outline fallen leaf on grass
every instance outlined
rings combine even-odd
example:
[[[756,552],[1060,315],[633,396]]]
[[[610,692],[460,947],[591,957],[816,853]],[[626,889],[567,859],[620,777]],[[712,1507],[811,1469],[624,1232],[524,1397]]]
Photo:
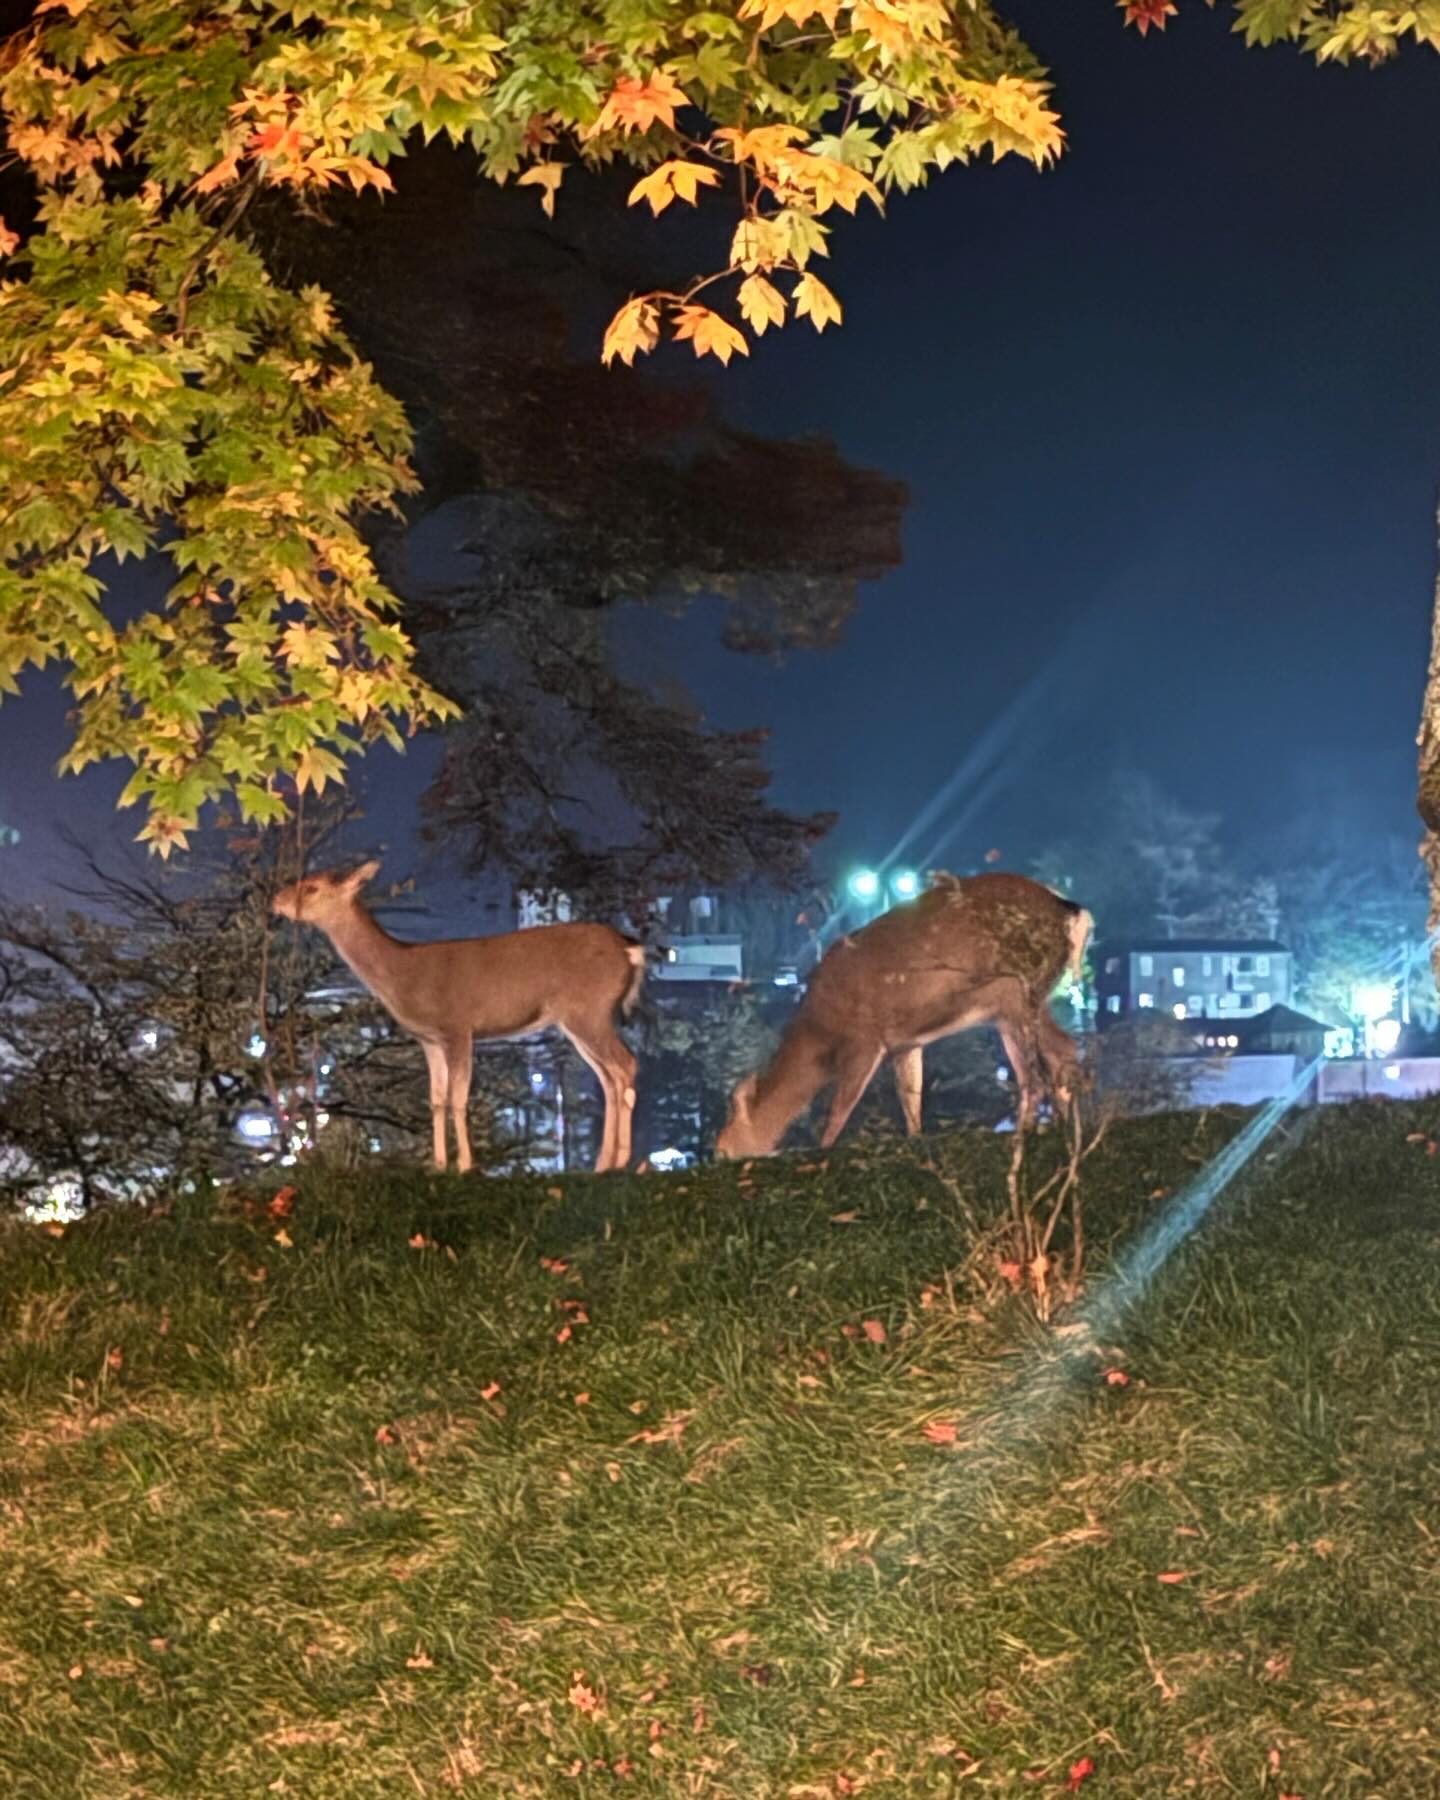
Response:
[[[577,1407],[589,1405],[591,1401],[591,1397],[589,1391],[576,1394],[573,1398],[573,1402]]]
[[[123,1365],[124,1357],[123,1350],[118,1347],[112,1347],[107,1352],[105,1361],[108,1368],[114,1371],[120,1370]]]
[[[563,1345],[572,1339],[573,1333],[572,1328],[570,1324],[566,1322],[556,1334],[556,1342]]]
[[[617,1462],[606,1462],[605,1467],[607,1475],[612,1484],[619,1483],[622,1478],[622,1468]]]
[[[563,1259],[540,1256],[539,1261],[540,1267],[547,1272],[557,1275],[567,1272],[569,1264]]]
[[[1022,1284],[1022,1270],[1021,1265],[1018,1261],[1009,1259],[999,1259],[997,1263],[997,1272],[1014,1291],[1018,1292]]]
[[[413,1670],[429,1669],[434,1667],[434,1662],[424,1651],[422,1647],[417,1644],[415,1653],[406,1659],[406,1667]]]
[[[1314,1541],[1312,1547],[1313,1553],[1322,1558],[1327,1558],[1333,1555],[1337,1549],[1334,1541],[1322,1537]]]
[[[830,1222],[836,1224],[849,1224],[857,1222],[860,1216],[858,1210],[849,1210],[836,1213],[830,1216]]]
[[[1156,1574],[1156,1579],[1159,1583],[1169,1585],[1177,1585],[1187,1580],[1193,1572],[1189,1571],[1169,1571]]]
[[[68,1678],[72,1680],[77,1680],[84,1676],[85,1671],[83,1664],[78,1663],[71,1666],[68,1672]]]
[[[1074,1793],[1079,1791],[1084,1781],[1095,1772],[1095,1764],[1092,1758],[1085,1756],[1071,1764],[1065,1791]]]
[[[657,1428],[641,1430],[625,1441],[632,1443],[658,1444],[667,1442],[677,1444],[694,1415],[693,1410],[674,1413],[667,1416]]]
[[[584,1302],[574,1298],[567,1298],[558,1302],[561,1310],[571,1315],[573,1323],[582,1325],[590,1322],[588,1311]]]
[[[289,1217],[292,1212],[297,1190],[292,1186],[286,1186],[276,1192],[269,1202],[267,1210],[271,1218],[278,1219]]]
[[[770,1665],[760,1664],[747,1664],[740,1667],[739,1671],[740,1677],[760,1687],[768,1687],[773,1679],[773,1671]]]
[[[486,1387],[481,1390],[480,1397],[487,1401],[494,1399],[501,1391],[501,1384],[497,1381],[492,1380]]]
[[[1131,1378],[1125,1371],[1117,1368],[1110,1368],[1105,1371],[1104,1378],[1107,1386],[1114,1387],[1125,1387],[1130,1385]]]
[[[870,1319],[862,1322],[862,1329],[866,1338],[875,1345],[885,1345],[888,1340],[888,1335],[884,1325],[880,1320]]]
[[[1263,1665],[1264,1678],[1271,1680],[1281,1680],[1287,1678],[1292,1668],[1292,1656],[1287,1652],[1272,1654]]]
[[[586,1681],[584,1671],[575,1671],[572,1677],[572,1683],[568,1691],[568,1699],[575,1708],[584,1714],[592,1716],[605,1711],[605,1700],[591,1688]]]
[[[953,1446],[957,1443],[958,1428],[955,1422],[944,1420],[932,1420],[924,1426],[924,1435],[931,1442],[937,1445]]]
[[[293,1247],[293,1241],[286,1230],[282,1227],[273,1234],[273,1242],[284,1248]]]
[[[409,1247],[415,1249],[436,1248],[434,1240],[429,1239],[421,1232],[417,1231],[408,1241]]]
[[[387,1446],[396,1444],[400,1441],[398,1435],[389,1424],[383,1424],[375,1430],[375,1443]]]
[[[819,1379],[812,1375],[802,1373],[796,1378],[799,1385],[809,1388],[817,1388],[822,1385]]]

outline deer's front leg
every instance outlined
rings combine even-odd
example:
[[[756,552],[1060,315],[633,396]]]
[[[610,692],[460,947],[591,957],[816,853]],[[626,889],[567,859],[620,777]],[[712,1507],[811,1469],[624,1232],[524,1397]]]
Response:
[[[897,1093],[904,1118],[907,1135],[914,1136],[920,1134],[922,1119],[923,1067],[924,1055],[923,1048],[918,1045],[892,1053],[891,1061]]]
[[[424,1042],[423,1047],[428,1067],[434,1167],[443,1171],[447,1165],[446,1110],[448,1095],[448,1061],[444,1047],[438,1043]]]

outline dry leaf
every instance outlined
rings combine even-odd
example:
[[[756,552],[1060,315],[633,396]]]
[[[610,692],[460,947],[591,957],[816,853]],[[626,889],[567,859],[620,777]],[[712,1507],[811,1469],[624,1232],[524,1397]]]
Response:
[[[418,1643],[415,1653],[406,1659],[406,1667],[414,1670],[429,1669],[434,1667],[433,1659],[427,1655]]]
[[[1079,1791],[1084,1781],[1095,1772],[1095,1764],[1092,1758],[1085,1756],[1071,1764],[1065,1791],[1073,1793]]]
[[[84,1666],[78,1663],[69,1667],[68,1674],[68,1678],[72,1680],[79,1680],[84,1674]]]
[[[571,1326],[567,1322],[556,1334],[556,1342],[563,1345],[568,1342],[573,1335]]]
[[[1116,1368],[1110,1368],[1105,1371],[1104,1378],[1107,1386],[1116,1387],[1124,1387],[1130,1385],[1130,1376],[1123,1370]]]
[[[575,1708],[586,1715],[593,1716],[606,1710],[603,1697],[599,1695],[587,1684],[584,1671],[575,1671],[572,1677],[572,1683],[568,1691],[568,1699]]]
[[[124,1357],[123,1350],[118,1347],[112,1347],[107,1352],[105,1361],[108,1368],[117,1372],[123,1365]]]
[[[408,1241],[409,1247],[416,1249],[423,1249],[429,1247],[434,1247],[433,1240],[428,1239],[422,1232],[417,1231]]]
[[[837,1224],[850,1224],[856,1222],[860,1217],[858,1210],[846,1210],[832,1214],[829,1222]]]
[[[501,1383],[492,1380],[480,1393],[481,1400],[491,1400],[501,1392]]]
[[[570,1265],[563,1259],[540,1256],[539,1261],[540,1267],[547,1272],[558,1275],[565,1273]]]
[[[292,1212],[297,1190],[292,1186],[286,1186],[279,1190],[272,1196],[267,1209],[270,1217],[277,1219],[289,1217]]]
[[[576,1394],[573,1398],[573,1403],[577,1406],[585,1406],[590,1404],[591,1398],[590,1393],[588,1391]]]
[[[877,1345],[885,1345],[888,1340],[888,1335],[884,1324],[878,1320],[870,1319],[862,1322],[862,1327],[864,1334],[869,1341]]]
[[[1170,1585],[1177,1585],[1187,1580],[1193,1572],[1189,1571],[1169,1571],[1157,1574],[1156,1579],[1159,1583]]]
[[[1018,1292],[1022,1284],[1022,1268],[1018,1261],[1011,1259],[997,1259],[997,1272],[1013,1291]]]
[[[946,1420],[933,1420],[924,1425],[924,1435],[931,1442],[937,1445],[952,1446],[957,1443],[958,1428],[955,1422]]]
[[[286,1230],[282,1227],[273,1234],[273,1241],[281,1247],[286,1248],[293,1247],[293,1241]]]
[[[622,1477],[622,1468],[617,1462],[606,1462],[605,1467],[607,1475],[612,1484],[621,1482]]]

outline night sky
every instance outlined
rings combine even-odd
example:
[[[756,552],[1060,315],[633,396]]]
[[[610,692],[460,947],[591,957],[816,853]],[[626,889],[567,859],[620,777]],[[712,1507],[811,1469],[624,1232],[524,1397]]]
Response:
[[[839,809],[833,858],[884,856],[943,782],[952,792],[905,854],[965,866],[994,843],[1012,866],[1056,834],[1116,765],[1144,769],[1189,805],[1225,815],[1235,848],[1252,853],[1298,809],[1323,808],[1364,828],[1413,832],[1413,743],[1427,652],[1440,466],[1440,187],[1435,129],[1440,63],[1418,51],[1381,70],[1319,69],[1290,50],[1245,51],[1227,14],[1186,1],[1165,35],[1140,39],[1103,0],[1032,0],[1013,14],[1055,78],[1070,150],[1045,176],[1018,162],[953,171],[922,192],[892,199],[888,220],[841,221],[828,277],[847,308],[844,328],[818,339],[801,323],[718,379],[731,418],[766,433],[831,435],[848,457],[909,482],[904,568],[868,588],[842,647],[775,667],[719,650],[711,606],[676,624],[631,614],[616,625],[630,667],[686,681],[717,724],[771,724],[776,799],[801,809]],[[65,736],[54,688],[33,681],[0,708],[0,817],[25,832],[26,853],[4,858],[4,880],[42,883],[52,871],[52,821],[104,831],[122,770],[62,783],[49,775]],[[370,835],[389,839],[397,876],[409,852],[404,827],[430,759],[375,755]]]

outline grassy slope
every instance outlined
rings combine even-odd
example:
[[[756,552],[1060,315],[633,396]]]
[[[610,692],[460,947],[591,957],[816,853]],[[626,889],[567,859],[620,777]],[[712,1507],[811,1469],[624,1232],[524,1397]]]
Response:
[[[974,1135],[683,1177],[542,1183],[312,1182],[280,1242],[230,1205],[151,1220],[99,1219],[58,1239],[26,1228],[0,1233],[0,1777],[4,1796],[344,1797],[427,1794],[789,1796],[1060,1792],[1076,1759],[1094,1759],[1085,1795],[1440,1796],[1440,1437],[1440,1163],[1406,1132],[1440,1133],[1437,1107],[1352,1109],[1308,1120],[1253,1180],[1227,1194],[1118,1332],[1116,1354],[1037,1372],[1037,1335],[1015,1306],[946,1280],[1003,1188],[1003,1143]],[[1090,1166],[1091,1232],[1102,1249],[1147,1216],[1236,1128],[1216,1117],[1132,1123]],[[935,1420],[959,1424],[957,1447],[928,1441]],[[1102,1363],[1124,1364],[1131,1385],[1106,1385]]]

